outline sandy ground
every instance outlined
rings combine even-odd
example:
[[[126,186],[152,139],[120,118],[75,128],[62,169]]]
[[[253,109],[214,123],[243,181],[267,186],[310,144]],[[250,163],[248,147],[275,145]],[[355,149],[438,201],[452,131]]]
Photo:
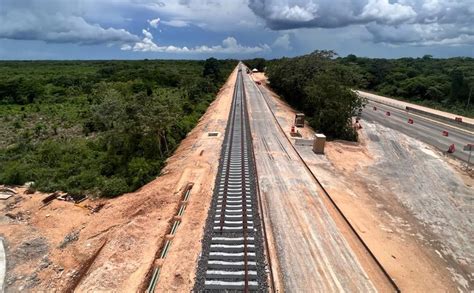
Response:
[[[474,180],[460,168],[460,164],[445,157],[431,147],[393,130],[379,125],[362,122],[363,128],[360,133],[361,143],[330,142],[326,143],[326,156],[316,155],[312,152],[310,147],[297,147],[299,152],[357,231],[400,288],[408,292],[468,292],[473,290],[473,279],[474,273],[473,262],[474,242],[472,237],[474,230],[472,221],[474,214],[472,203],[474,196]],[[266,92],[273,110],[284,129],[290,129],[294,118],[294,111],[271,92]],[[299,130],[303,137],[312,137],[313,131],[308,127]],[[264,81],[264,76],[257,74],[254,78]]]
[[[280,269],[283,287],[287,292],[374,292],[379,291],[386,292],[393,289],[387,280],[375,266],[360,243],[356,240],[336,212],[326,200],[324,193],[306,168],[294,149],[277,124],[260,93],[251,80],[244,76],[245,81],[258,175],[259,187],[263,199],[266,220],[270,223]]]
[[[203,236],[205,223],[208,215],[208,210],[210,205],[218,167],[218,163],[232,99],[234,87],[237,76],[237,70],[234,70],[215,101],[207,111],[205,116],[206,124],[205,128],[199,131],[204,133],[204,137],[197,142],[196,147],[197,152],[204,150],[203,156],[207,159],[194,160],[195,169],[200,170],[200,176],[199,181],[195,181],[195,185],[192,189],[188,205],[184,214],[180,225],[164,263],[160,274],[160,278],[155,292],[190,292],[194,285],[194,281],[198,260],[202,247],[201,240]],[[216,138],[211,138],[207,137],[207,132],[218,132],[221,134]],[[200,190],[195,190],[198,185]]]
[[[190,181],[194,184],[183,220],[169,254],[169,260],[165,261],[159,285],[162,290],[189,291],[193,283],[194,268],[200,248],[199,238],[202,232],[213,187],[222,136],[208,137],[207,131],[224,131],[235,77],[235,71],[197,126],[183,141],[158,178],[135,192],[110,200],[85,201],[79,205],[57,200],[44,207],[41,202],[45,194],[24,194],[24,188],[16,188],[19,194],[7,200],[0,201],[0,234],[5,240],[7,259],[6,292],[16,292],[21,290],[51,292],[75,290],[79,292],[88,291],[136,292],[147,286],[144,281],[154,262],[157,253],[170,227],[170,223],[178,208],[183,190]],[[105,205],[99,212],[93,213],[90,209],[101,204]]]

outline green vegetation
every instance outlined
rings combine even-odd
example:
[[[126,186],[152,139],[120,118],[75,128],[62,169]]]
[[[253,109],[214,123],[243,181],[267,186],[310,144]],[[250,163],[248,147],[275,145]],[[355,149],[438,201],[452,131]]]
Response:
[[[45,191],[61,190],[72,193],[85,193],[100,196],[114,196],[137,189],[158,175],[167,157],[171,155],[179,143],[194,126],[205,111],[223,82],[237,62],[232,60],[220,61],[212,58],[204,61],[70,61],[0,62],[0,174],[0,184],[21,184],[33,180],[37,189]]]
[[[102,196],[114,196],[137,189],[157,176],[168,158],[205,111],[223,82],[237,62],[233,60],[222,61],[212,58],[205,61],[67,61],[0,62],[0,184],[20,184],[34,180],[37,189],[45,191],[63,190],[72,193],[84,193]],[[474,118],[474,58],[433,59],[430,55],[422,58],[380,59],[359,58],[353,55],[338,59],[333,51],[316,51],[305,56],[267,61],[260,58],[245,61],[250,68],[265,69],[272,88],[297,109],[306,113],[310,125],[333,139],[357,140],[357,134],[351,126],[351,118],[357,114],[363,103],[350,89],[359,88],[468,116]]]
[[[253,58],[255,59],[245,60],[245,64],[251,69],[249,70],[256,69],[260,72],[264,72],[266,68],[266,60],[262,58]]]
[[[351,90],[357,88],[370,91],[427,106],[455,113],[469,117],[474,117],[474,58],[461,57],[446,59],[435,59],[428,55],[421,58],[379,59],[362,58],[352,55],[342,58],[336,58],[336,54],[332,51],[316,51],[308,55],[292,58],[285,58],[264,62],[258,59],[249,60],[245,62],[252,68],[258,64],[262,67],[267,66],[267,74],[271,87],[296,109],[305,113],[311,126],[318,131],[325,133],[329,138],[336,139],[357,140],[357,134],[351,126],[351,120],[363,105],[364,101],[358,98]]]
[[[361,76],[358,86],[359,88],[438,109],[447,111],[474,118],[474,58],[463,57],[444,59],[436,59],[429,55],[419,58],[381,59],[360,58],[349,54],[346,58],[338,58],[336,62],[350,67]]]
[[[352,71],[350,67],[332,60],[336,53],[330,51],[316,51],[311,54],[294,58],[286,58],[270,61],[266,71],[271,86],[278,93],[290,104],[297,109],[305,113],[309,123],[314,129],[323,133],[330,138],[334,139],[357,140],[357,134],[351,124],[351,119],[362,106],[362,101],[350,88],[358,83],[359,76]]]

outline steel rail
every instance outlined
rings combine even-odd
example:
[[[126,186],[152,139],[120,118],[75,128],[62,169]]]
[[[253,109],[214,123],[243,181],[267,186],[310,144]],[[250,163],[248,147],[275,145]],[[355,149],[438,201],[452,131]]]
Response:
[[[228,186],[230,170],[230,166],[232,150],[233,138],[233,134],[231,131],[230,136],[230,140],[226,150],[225,155],[227,155],[227,163],[226,167],[225,176],[222,206],[220,216],[220,235],[221,233],[222,235],[225,218],[225,211],[227,200]],[[235,112],[236,114],[235,105],[236,101],[235,96],[233,100],[232,115],[230,129],[232,129],[233,130],[235,122]],[[236,95],[237,91],[237,89],[234,94]]]
[[[253,164],[253,171],[255,175],[256,194],[258,203],[259,210],[261,214],[260,218],[262,223],[262,234],[265,248],[266,252],[266,258],[268,266],[269,274],[269,279],[271,292],[276,293],[277,291],[276,287],[276,283],[274,274],[279,274],[274,269],[272,265],[273,261],[270,255],[270,246],[268,238],[269,231],[267,231],[267,226],[265,222],[265,216],[262,196],[259,188],[258,171],[256,164]],[[245,88],[245,84],[244,82],[243,99],[247,106],[247,96]],[[250,148],[250,153],[254,162],[256,162],[255,151],[254,153],[253,148]],[[250,134],[250,144],[253,145],[253,138]],[[265,140],[263,137],[263,143]],[[248,117],[246,114],[246,118]],[[249,128],[250,130],[250,123]]]
[[[243,94],[244,90],[243,77],[240,78],[241,83],[241,87],[242,95],[240,103],[241,105],[241,153],[241,162],[242,184],[242,195],[243,217],[243,230],[244,252],[244,275],[245,273],[244,280],[245,284],[244,285],[244,292],[248,293],[248,271],[247,248],[247,211],[246,207],[247,203],[246,192],[245,169],[245,148],[244,141],[246,142],[244,119],[245,119],[244,114],[246,109],[244,109],[244,98]]]
[[[259,206],[254,178],[255,160],[253,153],[249,154],[253,148],[245,98],[245,90],[244,79],[240,69],[236,78],[231,109],[229,113],[223,147],[222,147],[218,174],[216,178],[213,201],[209,213],[202,245],[203,249],[197,270],[194,291],[199,292],[204,291],[243,292],[266,291],[267,282],[264,246],[260,227]],[[239,69],[243,67],[239,64]]]

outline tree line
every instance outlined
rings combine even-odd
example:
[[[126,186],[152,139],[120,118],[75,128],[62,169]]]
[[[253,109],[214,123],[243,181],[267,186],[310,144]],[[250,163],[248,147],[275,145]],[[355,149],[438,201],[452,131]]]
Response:
[[[268,61],[266,73],[271,87],[291,105],[298,110],[304,112],[310,125],[317,131],[323,133],[331,139],[357,140],[357,132],[353,129],[351,121],[352,117],[357,114],[364,102],[350,88],[358,83],[358,76],[345,64],[334,62],[335,53],[331,51],[316,51],[310,54],[293,58],[285,58]]]
[[[360,76],[358,88],[401,99],[439,109],[448,111],[467,116],[474,117],[473,95],[474,87],[474,58],[462,57],[443,59],[437,59],[428,54],[420,58],[376,59],[358,57],[352,54],[342,58],[338,58],[336,62],[348,66]]]
[[[352,125],[352,119],[364,105],[364,100],[359,98],[353,93],[351,89],[361,89],[443,110],[452,112],[474,118],[474,58],[462,57],[443,59],[436,59],[429,55],[419,58],[379,59],[358,57],[352,54],[345,57],[340,57],[333,51],[316,51],[307,55],[291,58],[283,58],[266,61],[259,58],[244,61],[251,68],[257,67],[261,71],[265,69],[271,87],[291,105],[298,110],[305,113],[311,126],[316,130],[324,133],[330,138],[334,139],[357,140],[357,134]]]

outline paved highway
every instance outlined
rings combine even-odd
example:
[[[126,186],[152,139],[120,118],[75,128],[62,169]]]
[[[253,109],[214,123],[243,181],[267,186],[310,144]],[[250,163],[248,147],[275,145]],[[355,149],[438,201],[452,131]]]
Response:
[[[405,134],[435,147],[442,151],[447,151],[450,145],[454,144],[456,149],[453,156],[466,162],[468,162],[469,152],[462,149],[468,143],[474,143],[474,133],[466,130],[462,129],[428,118],[386,105],[369,100],[369,102],[363,111],[361,116],[362,120],[379,123],[383,125],[397,130]],[[442,131],[448,131],[448,137],[442,135]],[[408,123],[409,118],[413,119],[413,124]],[[390,112],[390,116],[386,115],[386,112]],[[472,156],[471,164],[474,160]],[[375,106],[377,110],[372,109]]]

